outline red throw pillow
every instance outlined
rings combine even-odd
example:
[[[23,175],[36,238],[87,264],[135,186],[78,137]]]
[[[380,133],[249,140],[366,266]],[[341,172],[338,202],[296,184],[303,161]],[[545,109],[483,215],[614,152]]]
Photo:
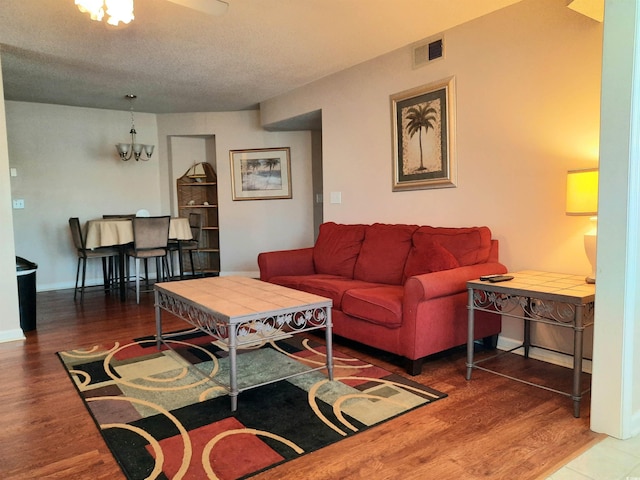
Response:
[[[460,266],[458,260],[446,249],[440,245],[432,241],[422,241],[418,246],[414,245],[410,251],[405,266],[404,274],[405,279],[417,275],[456,268]]]
[[[333,222],[326,222],[320,226],[318,238],[315,244],[313,254],[313,259],[316,273],[337,275],[349,278],[353,278],[354,267],[363,241],[366,225],[349,225],[337,224]]]
[[[424,242],[434,242],[440,245],[449,251],[458,261],[461,266],[473,265],[480,263],[485,263],[489,258],[491,247],[491,230],[487,227],[463,227],[455,228],[423,226],[416,231],[413,238],[413,244],[418,247]]]
[[[419,226],[402,224],[398,225],[376,223],[366,229],[364,241],[354,269],[354,278],[370,282],[397,285],[401,285],[403,280],[403,271],[408,253],[412,246],[412,235]]]

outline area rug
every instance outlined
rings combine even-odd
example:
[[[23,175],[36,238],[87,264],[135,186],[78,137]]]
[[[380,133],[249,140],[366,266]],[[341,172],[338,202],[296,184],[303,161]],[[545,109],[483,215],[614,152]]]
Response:
[[[224,347],[196,330],[173,333],[159,352],[152,337],[57,353],[114,456],[128,479],[232,479],[245,478],[356,434],[392,418],[445,397],[443,393],[349,356],[334,348],[334,381],[329,381],[323,369],[273,383],[265,383],[289,374],[309,370],[325,363],[325,345],[318,337],[298,335],[275,342],[268,342],[238,352],[238,381],[240,386],[264,384],[239,393],[237,412],[231,412],[230,399],[223,388],[212,381],[208,375],[228,385],[228,356]]]

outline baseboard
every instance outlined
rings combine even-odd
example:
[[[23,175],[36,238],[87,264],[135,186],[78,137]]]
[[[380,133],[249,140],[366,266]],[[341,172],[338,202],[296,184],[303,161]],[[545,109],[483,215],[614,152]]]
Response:
[[[571,355],[536,347],[531,347],[529,353],[530,358],[569,368],[573,368],[573,356]],[[513,339],[500,335],[498,341],[497,348],[501,350],[509,350],[522,345],[522,341]],[[591,360],[583,360],[582,371],[590,374],[592,371],[592,365]],[[519,349],[512,352],[519,355],[524,355],[524,349]]]
[[[260,278],[260,274],[259,271],[221,271],[219,275],[222,277],[223,276],[237,276],[253,278]]]
[[[20,329],[13,329],[11,330],[0,331],[0,343],[11,342],[9,341],[25,340],[24,332]]]
[[[75,280],[71,282],[64,282],[45,284],[38,284],[36,288],[37,292],[71,289],[75,288]],[[261,272],[257,271],[225,271],[218,274],[221,276],[240,276],[252,278],[259,278]],[[94,287],[102,285],[103,279],[101,278],[87,279],[85,283],[86,287]],[[150,279],[155,279],[154,273],[150,271]]]

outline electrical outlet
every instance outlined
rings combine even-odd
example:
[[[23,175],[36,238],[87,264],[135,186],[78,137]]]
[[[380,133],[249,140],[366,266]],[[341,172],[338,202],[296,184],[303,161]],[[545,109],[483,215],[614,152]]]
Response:
[[[25,208],[25,204],[24,199],[14,199],[13,202],[13,208],[16,209],[23,209]]]

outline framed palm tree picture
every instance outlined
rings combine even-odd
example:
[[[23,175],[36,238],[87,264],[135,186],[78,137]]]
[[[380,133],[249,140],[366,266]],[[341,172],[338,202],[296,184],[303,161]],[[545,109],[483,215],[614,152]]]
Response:
[[[393,150],[394,154],[393,165],[394,174],[393,183],[393,191],[451,187],[456,187],[456,169],[454,152],[455,134],[454,77],[402,92],[391,96],[393,132]]]
[[[292,199],[291,180],[290,147],[274,148],[235,150],[230,150],[232,189],[232,198],[234,200]]]

